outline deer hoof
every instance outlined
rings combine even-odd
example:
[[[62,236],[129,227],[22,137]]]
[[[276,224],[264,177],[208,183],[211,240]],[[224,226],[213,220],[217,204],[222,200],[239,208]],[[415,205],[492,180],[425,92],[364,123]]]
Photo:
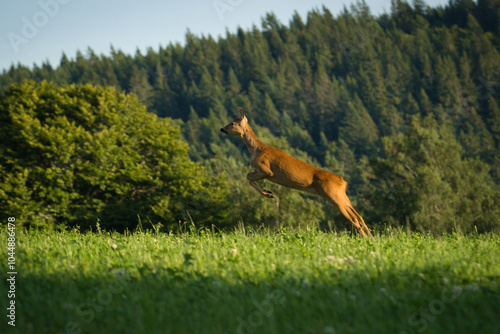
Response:
[[[265,190],[265,191],[264,195],[269,198],[275,198],[275,197],[272,193],[271,191]]]

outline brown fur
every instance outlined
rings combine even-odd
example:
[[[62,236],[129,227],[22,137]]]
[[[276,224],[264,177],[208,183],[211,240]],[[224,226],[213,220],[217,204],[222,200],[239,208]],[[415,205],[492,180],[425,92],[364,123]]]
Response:
[[[265,179],[283,186],[303,191],[323,197],[333,205],[338,207],[342,213],[356,228],[363,237],[366,237],[364,229],[373,240],[373,237],[361,216],[353,208],[346,194],[347,182],[341,177],[327,171],[319,169],[293,157],[278,149],[267,145],[261,142],[252,130],[241,106],[237,106],[241,116],[226,126],[219,130],[225,134],[236,136],[241,138],[248,148],[251,155],[251,159],[250,164],[256,171],[246,174],[251,186],[264,196],[270,198],[276,198],[270,191],[262,189],[256,182],[260,180]]]

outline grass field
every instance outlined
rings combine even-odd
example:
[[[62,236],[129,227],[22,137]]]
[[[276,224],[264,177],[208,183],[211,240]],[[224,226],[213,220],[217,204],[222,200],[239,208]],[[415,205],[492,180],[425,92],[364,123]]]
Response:
[[[377,237],[375,242],[347,235],[315,231],[285,230],[279,232],[241,230],[230,233],[199,231],[195,233],[173,234],[138,232],[125,235],[105,232],[100,233],[16,231],[16,328],[10,327],[4,314],[0,326],[0,333],[500,333],[500,243],[497,235],[450,235],[439,237],[388,231]],[[2,261],[0,267],[3,273],[7,272],[7,235],[3,232],[0,238]],[[8,285],[4,278],[0,284],[2,290],[1,307],[6,315]]]

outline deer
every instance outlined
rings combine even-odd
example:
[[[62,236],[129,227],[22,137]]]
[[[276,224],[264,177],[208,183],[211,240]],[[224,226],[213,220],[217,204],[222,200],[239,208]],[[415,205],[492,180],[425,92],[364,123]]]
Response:
[[[346,193],[347,183],[343,178],[328,171],[317,168],[290,155],[274,147],[264,144],[253,132],[245,115],[243,108],[238,106],[239,117],[221,129],[222,134],[239,137],[245,144],[251,156],[250,164],[255,170],[247,174],[247,179],[252,187],[256,189],[263,196],[271,199],[276,197],[271,191],[262,189],[256,182],[265,179],[282,186],[306,192],[323,198],[333,205],[338,207],[341,212],[354,226],[362,237],[366,238],[365,231],[374,240],[373,236],[362,218],[353,207]]]

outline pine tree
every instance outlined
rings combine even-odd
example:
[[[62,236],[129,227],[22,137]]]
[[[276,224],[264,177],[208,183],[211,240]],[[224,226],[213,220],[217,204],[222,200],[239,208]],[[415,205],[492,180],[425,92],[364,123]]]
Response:
[[[345,106],[345,115],[342,121],[342,126],[340,132],[340,137],[344,140],[360,154],[364,154],[373,155],[376,151],[376,147],[374,144],[378,139],[378,130],[373,120],[368,113],[359,97],[355,93],[353,102],[348,102]]]
[[[406,225],[406,217],[411,217],[414,227],[430,224],[424,216],[438,217],[437,230],[449,230],[449,222],[443,213],[461,207],[473,214],[474,210],[449,194],[462,191],[465,196],[472,196],[472,188],[487,193],[484,203],[470,202],[485,206],[493,198],[488,187],[497,187],[500,180],[498,82],[500,77],[499,28],[500,6],[498,0],[453,0],[444,7],[430,8],[421,0],[393,0],[391,14],[373,15],[363,1],[335,16],[325,7],[311,11],[303,20],[296,12],[288,25],[280,23],[274,14],[264,16],[261,27],[226,32],[225,37],[199,36],[187,31],[185,44],[178,43],[129,55],[112,47],[109,55],[97,55],[90,49],[70,57],[63,54],[60,63],[54,67],[46,62],[29,67],[17,63],[0,73],[0,97],[8,93],[10,84],[30,79],[39,82],[46,80],[60,84],[83,83],[116,87],[117,91],[134,92],[150,112],[180,124],[185,141],[190,144],[190,159],[205,162],[211,177],[226,175],[235,186],[234,193],[242,196],[235,204],[234,214],[258,225],[260,219],[275,219],[275,210],[271,216],[262,210],[250,209],[252,205],[270,206],[249,192],[244,169],[248,167],[248,154],[235,138],[222,138],[218,129],[236,116],[236,105],[244,106],[252,126],[267,140],[324,167],[338,169],[348,176],[352,194],[373,219]],[[383,159],[376,174],[385,181],[381,189],[392,189],[389,185],[403,179],[406,185],[411,183],[410,175],[396,173],[401,167],[390,153],[380,149],[390,147],[411,157],[411,151],[423,152],[428,142],[450,150],[443,157],[450,177],[434,170],[436,157],[422,161],[417,167],[422,169],[422,187],[431,192],[442,192],[450,205],[439,201],[440,215],[429,205],[419,217],[413,209],[395,219],[391,200],[385,201],[380,209],[364,198],[383,197],[373,187],[372,159]],[[455,169],[460,169],[464,179],[473,183],[457,186]],[[403,198],[409,188],[414,196],[421,192],[415,187],[397,189]],[[426,202],[425,197],[410,197],[415,208]],[[304,209],[311,221],[318,221],[308,203]],[[295,216],[302,214],[292,210],[287,217],[297,224]],[[482,176],[476,183],[468,180],[474,172]],[[298,205],[299,197],[286,193],[288,199]],[[457,213],[458,220],[468,223],[464,213]],[[330,212],[331,208],[322,207],[321,212]],[[20,172],[16,177],[21,180],[26,176]],[[387,170],[393,175],[385,179]],[[449,139],[448,147],[442,142]],[[436,123],[425,121],[434,118]]]

